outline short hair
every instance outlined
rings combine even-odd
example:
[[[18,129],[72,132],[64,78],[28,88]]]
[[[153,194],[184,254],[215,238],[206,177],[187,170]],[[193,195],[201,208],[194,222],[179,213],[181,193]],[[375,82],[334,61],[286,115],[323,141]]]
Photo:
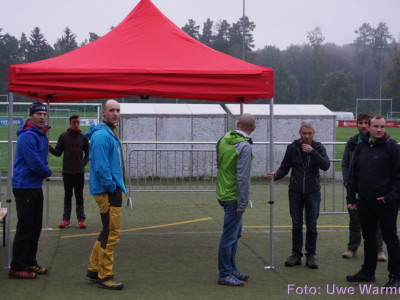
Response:
[[[385,123],[386,125],[387,121],[385,117],[380,114],[376,114],[372,116],[371,116],[369,120],[368,119],[368,123],[369,127],[371,124],[371,120],[374,119],[384,119],[385,121]]]
[[[69,122],[70,122],[74,119],[79,119],[80,118],[78,114],[74,114],[69,117]]]
[[[365,120],[370,121],[368,120],[372,117],[368,114],[364,113],[360,113],[357,117],[357,122],[359,122],[363,120]]]
[[[309,120],[302,120],[300,126],[300,130],[304,127],[312,129],[315,131],[315,128],[313,123]]]
[[[245,113],[240,116],[237,122],[237,127],[241,129],[247,130],[251,130],[255,124],[255,119],[252,114]]]

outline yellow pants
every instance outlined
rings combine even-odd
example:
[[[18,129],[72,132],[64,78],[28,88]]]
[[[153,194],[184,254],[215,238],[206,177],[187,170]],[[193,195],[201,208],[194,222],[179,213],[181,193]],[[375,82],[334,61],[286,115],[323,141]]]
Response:
[[[94,198],[99,207],[103,228],[97,240],[94,245],[90,256],[88,270],[98,273],[98,278],[103,279],[106,277],[113,276],[114,251],[120,239],[120,230],[122,207],[122,196],[121,192],[118,188],[113,194],[105,193],[94,195]]]

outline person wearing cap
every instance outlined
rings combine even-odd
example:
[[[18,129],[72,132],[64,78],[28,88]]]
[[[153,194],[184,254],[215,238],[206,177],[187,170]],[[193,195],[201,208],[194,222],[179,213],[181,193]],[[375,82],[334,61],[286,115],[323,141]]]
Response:
[[[8,274],[9,278],[34,279],[37,275],[47,273],[47,269],[39,265],[36,259],[37,250],[42,226],[43,206],[43,195],[42,184],[44,179],[51,176],[52,172],[48,166],[48,140],[46,133],[50,127],[45,125],[47,118],[47,106],[40,102],[35,102],[30,105],[30,118],[17,131],[17,143],[14,164],[14,174],[12,180],[13,193],[15,198],[17,215],[18,220],[13,245],[11,266]]]

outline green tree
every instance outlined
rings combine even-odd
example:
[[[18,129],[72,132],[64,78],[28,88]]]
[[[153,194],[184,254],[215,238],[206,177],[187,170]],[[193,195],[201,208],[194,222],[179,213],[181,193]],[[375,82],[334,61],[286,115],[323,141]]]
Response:
[[[388,64],[385,74],[386,80],[383,87],[384,95],[385,98],[389,98],[393,99],[393,109],[398,112],[400,108],[400,38],[399,42],[393,41],[391,47],[393,54],[391,59]]]
[[[352,110],[355,97],[355,87],[352,81],[352,75],[341,71],[334,71],[327,74],[324,78],[321,88],[321,95],[322,103],[326,105],[330,109],[336,111],[350,111]]]
[[[216,28],[217,32],[215,38],[215,40],[212,46],[215,50],[225,53],[228,53],[229,50],[231,45],[230,42],[230,29],[231,25],[225,20],[221,20],[216,24]]]
[[[253,32],[256,26],[255,26],[254,22],[250,22],[247,16],[240,18],[238,22],[232,24],[232,25],[229,29],[229,38],[230,48],[228,51],[229,54],[236,57],[246,59],[248,51],[249,53],[254,47],[254,40],[252,32]],[[244,54],[243,51],[243,42],[244,44]]]
[[[286,69],[281,63],[278,68],[275,69],[275,75],[274,73],[275,83],[274,96],[276,100],[276,103],[284,104],[285,103],[292,103],[290,104],[298,103],[298,82],[296,78],[286,70]]]
[[[322,44],[325,39],[322,33],[321,28],[317,26],[313,31],[307,33],[307,37],[313,50],[313,54],[311,64],[311,69],[308,88],[309,92],[309,99],[313,103],[319,103],[320,101],[319,94],[323,76],[323,60],[321,50],[322,52]]]
[[[61,38],[57,39],[57,41],[54,45],[54,53],[56,56],[61,54],[66,53],[75,49],[79,47],[78,46],[76,39],[76,35],[72,33],[72,32],[68,26],[64,29],[64,34]]]
[[[8,77],[8,67],[13,64],[18,64],[22,62],[21,59],[19,44],[19,40],[13,36],[7,33],[3,35],[1,33],[2,29],[0,27],[0,79],[1,77],[0,84],[0,93],[7,93]]]
[[[212,47],[215,37],[213,34],[213,29],[214,23],[208,17],[205,23],[204,21],[202,33],[199,37],[199,41],[204,44],[210,47]]]
[[[28,62],[28,55],[30,44],[30,43],[25,33],[22,33],[19,42],[19,49],[20,61],[23,62]]]
[[[182,28],[182,30],[192,37],[197,40],[199,40],[199,30],[200,26],[198,25],[196,25],[196,23],[193,19],[189,19],[187,24],[185,24]]]
[[[53,48],[49,45],[41,32],[39,27],[35,27],[31,32],[29,39],[30,41],[30,45],[28,51],[28,61],[30,62],[37,61],[49,58],[53,55]]]

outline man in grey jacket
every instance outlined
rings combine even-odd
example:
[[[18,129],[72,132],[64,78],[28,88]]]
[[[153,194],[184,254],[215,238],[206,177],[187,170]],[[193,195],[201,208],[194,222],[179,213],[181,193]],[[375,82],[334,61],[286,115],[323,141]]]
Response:
[[[290,213],[292,220],[292,255],[286,260],[285,265],[290,266],[300,265],[302,256],[303,238],[302,228],[303,226],[303,210],[305,210],[306,222],[307,229],[305,250],[306,250],[306,266],[314,270],[318,268],[315,258],[316,253],[317,231],[317,220],[319,215],[320,199],[320,170],[327,171],[331,165],[324,146],[320,143],[313,140],[315,133],[314,125],[310,121],[306,120],[301,122],[299,133],[301,137],[288,146],[283,160],[279,168],[276,172],[268,172],[267,177],[271,180],[278,180],[284,177],[291,169],[291,175],[289,187],[289,203]]]

